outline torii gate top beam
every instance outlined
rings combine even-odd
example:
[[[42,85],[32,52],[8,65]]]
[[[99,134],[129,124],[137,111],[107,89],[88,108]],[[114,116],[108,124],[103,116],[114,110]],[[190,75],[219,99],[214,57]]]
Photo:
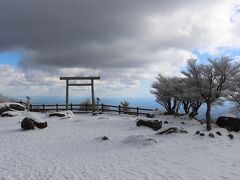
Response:
[[[68,110],[68,106],[69,92],[69,86],[91,86],[92,96],[92,110],[94,113],[95,109],[94,93],[94,80],[100,80],[100,77],[60,77],[60,80],[66,80],[66,110]],[[81,83],[77,84],[76,83],[72,84],[69,83],[69,80],[91,80],[91,83],[86,84],[85,82],[85,84]]]
[[[100,80],[100,77],[60,77],[60,80],[93,80],[91,79],[96,80]]]

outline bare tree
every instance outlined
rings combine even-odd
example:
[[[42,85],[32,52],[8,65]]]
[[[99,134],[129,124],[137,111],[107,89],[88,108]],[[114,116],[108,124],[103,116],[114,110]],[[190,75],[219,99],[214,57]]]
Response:
[[[4,95],[0,93],[0,103],[9,102],[15,102],[17,101]]]
[[[207,130],[211,130],[211,108],[213,103],[217,101],[220,97],[226,97],[233,78],[239,71],[240,64],[232,63],[232,59],[231,58],[223,56],[215,59],[208,59],[210,63],[210,64],[205,65],[201,64],[199,65],[196,60],[188,60],[187,66],[187,70],[182,72],[189,80],[189,81],[195,89],[195,90],[203,99],[207,106],[206,115],[207,126]]]
[[[120,106],[123,107],[123,110],[125,114],[129,112],[129,104],[131,104],[127,101],[122,101],[124,102],[120,102]]]

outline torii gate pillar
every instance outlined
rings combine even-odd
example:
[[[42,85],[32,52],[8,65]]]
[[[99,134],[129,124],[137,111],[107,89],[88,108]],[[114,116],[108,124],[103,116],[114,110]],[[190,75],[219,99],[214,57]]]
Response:
[[[94,113],[95,109],[95,103],[94,98],[95,100],[94,93],[94,80],[100,80],[100,77],[60,77],[60,80],[66,80],[66,110],[68,110],[69,100],[69,86],[91,86],[92,102],[92,110]],[[71,80],[90,80],[91,82],[92,83],[80,84],[72,84],[68,82]]]

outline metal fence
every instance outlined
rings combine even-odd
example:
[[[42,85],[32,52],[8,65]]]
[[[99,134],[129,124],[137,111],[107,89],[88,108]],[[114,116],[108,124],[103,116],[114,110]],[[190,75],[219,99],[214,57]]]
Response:
[[[124,107],[119,105],[117,106],[104,104],[100,104],[99,106],[96,105],[94,110],[96,113],[99,108],[99,113],[115,112],[116,113],[120,114],[124,114],[137,115],[135,116],[142,115],[146,115],[153,111],[158,110],[156,109],[152,109],[137,107]],[[54,111],[59,112],[57,111],[62,111],[66,110],[66,105],[59,104],[49,105],[41,104],[43,105],[30,105],[30,111],[37,112]],[[89,113],[93,112],[92,105],[87,103],[85,104],[69,104],[68,109],[74,112],[75,113]]]

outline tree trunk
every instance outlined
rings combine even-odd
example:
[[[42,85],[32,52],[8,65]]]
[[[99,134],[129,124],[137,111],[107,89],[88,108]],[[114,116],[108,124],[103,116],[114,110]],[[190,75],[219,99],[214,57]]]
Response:
[[[206,116],[207,130],[210,131],[211,129],[211,103],[209,102],[207,102],[207,107]]]

